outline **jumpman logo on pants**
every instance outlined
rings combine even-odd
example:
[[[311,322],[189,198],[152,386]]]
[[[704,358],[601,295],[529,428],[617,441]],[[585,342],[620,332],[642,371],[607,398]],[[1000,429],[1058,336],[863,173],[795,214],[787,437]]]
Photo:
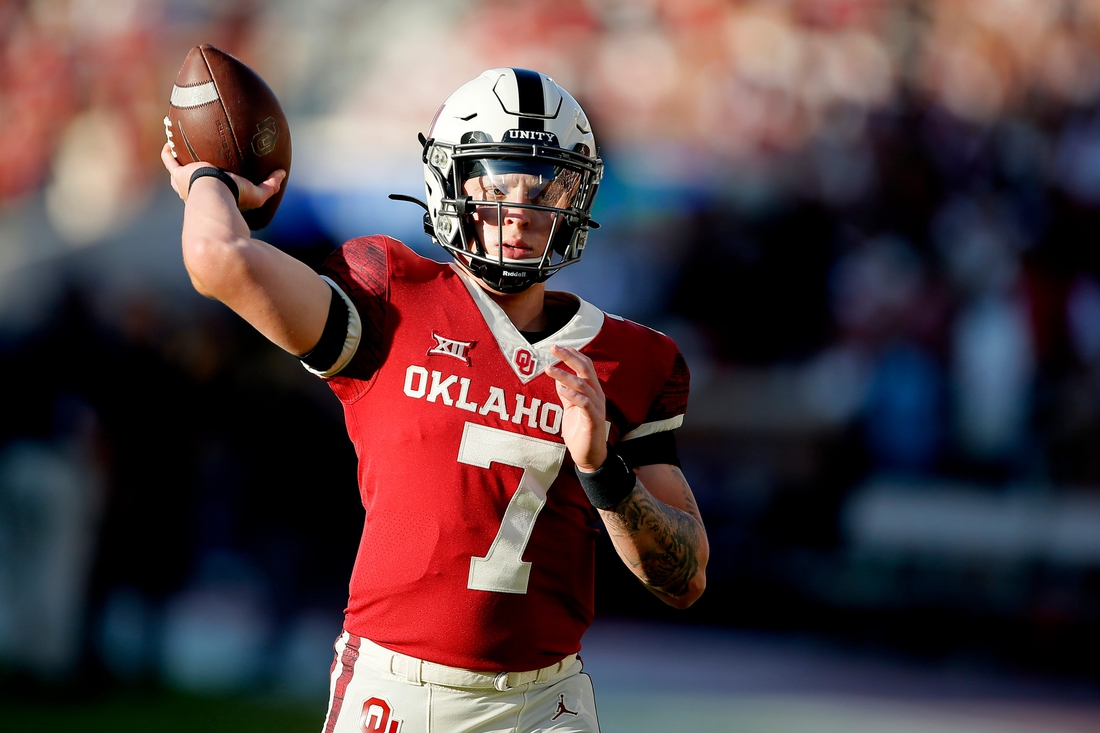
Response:
[[[569,710],[565,705],[564,694],[559,694],[559,700],[557,706],[557,711],[551,719],[552,721],[564,714],[569,714],[577,717],[578,712]]]

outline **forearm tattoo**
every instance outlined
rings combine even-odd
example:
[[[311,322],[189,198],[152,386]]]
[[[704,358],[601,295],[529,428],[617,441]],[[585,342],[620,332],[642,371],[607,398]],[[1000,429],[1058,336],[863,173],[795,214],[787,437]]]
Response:
[[[638,481],[633,491],[609,516],[605,514],[605,521],[638,540],[638,561],[627,561],[642,573],[643,582],[662,593],[673,596],[680,596],[686,594],[699,568],[699,522],[696,511],[689,513],[657,501]],[[690,501],[690,490],[681,474],[677,471],[689,497],[689,507],[694,509],[694,502]]]

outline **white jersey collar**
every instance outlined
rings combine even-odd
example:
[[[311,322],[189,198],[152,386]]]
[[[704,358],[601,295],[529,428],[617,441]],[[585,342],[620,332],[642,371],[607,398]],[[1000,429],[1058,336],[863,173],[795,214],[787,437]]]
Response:
[[[459,267],[452,264],[452,268],[458,273],[493,335],[504,357],[522,383],[526,384],[542,373],[543,368],[561,361],[551,355],[550,346],[557,345],[581,350],[599,333],[604,322],[604,313],[595,306],[572,294],[562,294],[579,301],[578,312],[558,331],[538,342],[530,344],[513,324],[504,311],[473,278]],[[526,352],[526,357],[520,352]]]

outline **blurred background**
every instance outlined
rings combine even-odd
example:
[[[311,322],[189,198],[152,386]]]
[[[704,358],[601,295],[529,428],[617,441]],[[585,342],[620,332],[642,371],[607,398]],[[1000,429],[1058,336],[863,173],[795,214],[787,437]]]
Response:
[[[0,3],[0,575],[0,726],[6,729],[181,730],[315,730],[323,721],[329,664],[363,517],[340,407],[326,387],[228,312],[192,291],[178,252],[182,209],[158,161],[172,81],[190,46],[210,42],[250,63],[274,88],[290,118],[296,154],[285,200],[264,238],[312,265],[350,236],[386,232],[436,260],[415,207],[386,200],[389,192],[423,195],[418,133],[450,92],[488,67],[520,66],[549,72],[587,109],[608,171],[593,213],[602,226],[580,265],[561,272],[550,284],[674,336],[692,367],[692,399],[678,445],[711,537],[707,595],[688,612],[670,612],[641,589],[603,544],[600,551],[599,620],[585,641],[606,731],[683,729],[765,731],[1095,731],[1100,729],[1100,18],[1099,0],[313,0],[6,0]]]

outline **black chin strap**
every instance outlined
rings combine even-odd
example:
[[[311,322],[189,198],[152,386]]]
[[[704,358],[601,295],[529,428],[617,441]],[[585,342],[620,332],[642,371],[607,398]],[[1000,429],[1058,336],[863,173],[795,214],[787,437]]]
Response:
[[[413,203],[423,208],[426,213],[429,209],[428,205],[423,201],[412,196],[398,193],[392,193],[387,196],[391,200]]]

